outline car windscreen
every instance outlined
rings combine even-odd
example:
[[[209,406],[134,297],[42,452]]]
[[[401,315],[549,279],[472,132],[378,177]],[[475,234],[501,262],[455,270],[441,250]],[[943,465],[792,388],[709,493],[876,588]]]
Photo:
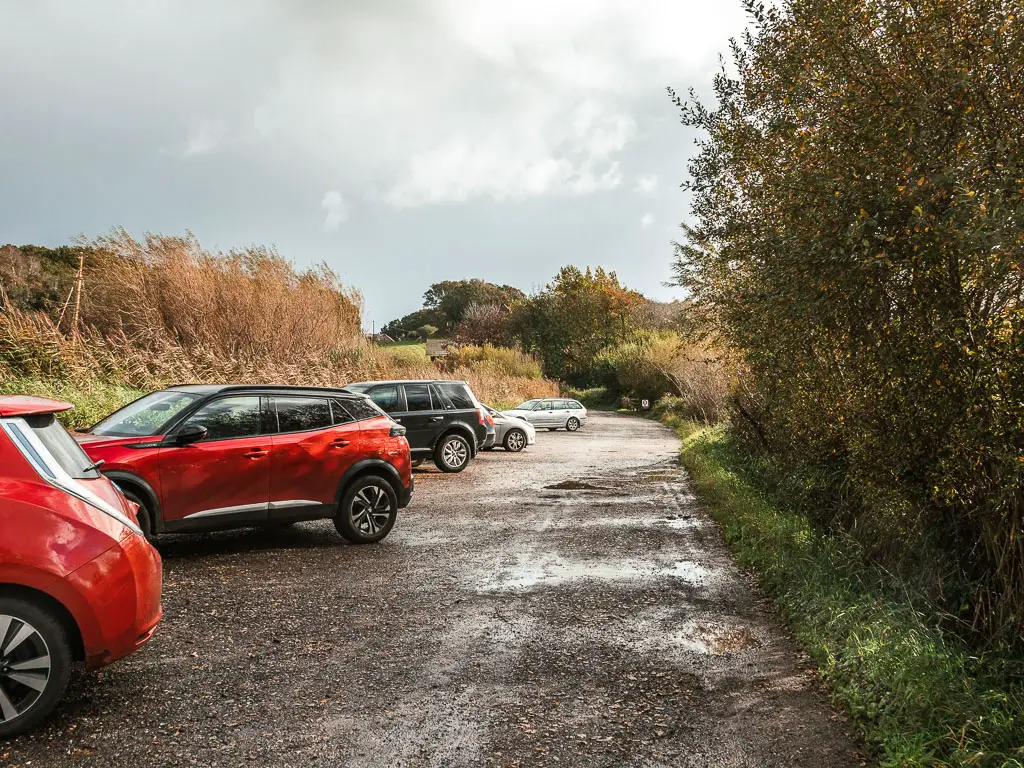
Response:
[[[25,422],[43,445],[50,456],[72,479],[97,479],[100,475],[93,463],[74,439],[65,429],[53,414],[41,414],[23,417]]]
[[[514,410],[523,410],[528,411],[533,410],[539,401],[535,400],[531,400],[523,403],[517,406]]]
[[[97,435],[119,437],[151,436],[161,434],[166,426],[184,410],[201,398],[199,395],[178,391],[166,390],[152,393],[128,405],[112,414],[92,428],[91,432]]]

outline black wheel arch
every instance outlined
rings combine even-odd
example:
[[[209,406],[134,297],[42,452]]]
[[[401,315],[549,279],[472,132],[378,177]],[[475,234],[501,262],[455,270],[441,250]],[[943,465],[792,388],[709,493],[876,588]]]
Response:
[[[151,514],[154,534],[164,532],[164,527],[158,495],[149,483],[134,473],[122,470],[111,470],[102,472],[110,480],[124,490],[130,490],[145,501]]]
[[[334,505],[336,510],[340,508],[342,498],[346,490],[353,482],[366,475],[371,474],[383,476],[393,488],[397,498],[402,499],[404,489],[400,474],[394,466],[385,460],[374,458],[359,460],[346,470],[338,484]]]
[[[80,628],[70,611],[59,600],[44,592],[24,585],[0,582],[0,597],[24,600],[38,606],[42,609],[48,611],[65,629],[71,642],[72,658],[78,662],[85,662],[84,644]]]

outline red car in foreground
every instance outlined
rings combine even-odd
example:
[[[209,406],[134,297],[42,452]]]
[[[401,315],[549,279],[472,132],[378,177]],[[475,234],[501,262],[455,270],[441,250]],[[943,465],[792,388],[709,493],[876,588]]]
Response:
[[[393,529],[399,509],[408,505],[414,489],[407,433],[366,397],[336,389],[243,385],[182,385],[150,393],[107,417],[77,439],[93,461],[103,461],[103,471],[140,508],[139,521],[146,535],[253,526],[279,526],[302,520],[330,518],[343,538],[356,544],[380,541]]]
[[[161,617],[161,560],[137,526],[133,506],[97,469],[53,414],[71,408],[71,404],[38,398],[0,395],[0,740],[33,727],[57,705],[67,685],[72,663],[79,660],[91,669],[104,666],[134,651],[150,639]]]

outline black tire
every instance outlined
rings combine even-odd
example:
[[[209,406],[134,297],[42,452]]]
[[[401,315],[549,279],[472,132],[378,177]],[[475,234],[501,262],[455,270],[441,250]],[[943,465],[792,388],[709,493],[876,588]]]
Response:
[[[154,533],[154,525],[153,514],[148,505],[135,491],[122,489],[124,496],[139,506],[137,515],[139,526],[147,540],[152,540]]]
[[[50,611],[30,601],[17,598],[0,598],[0,645],[9,644],[24,630],[30,632],[6,655],[0,650],[0,700],[4,708],[0,710],[0,740],[22,733],[34,727],[51,713],[62,697],[67,686],[72,664],[72,651],[68,631]],[[45,669],[39,666],[45,656],[50,664]],[[12,673],[19,676],[20,680],[11,677]],[[12,665],[19,665],[19,669],[12,670]]]
[[[511,452],[520,452],[527,446],[527,435],[523,430],[517,429],[510,429],[506,434],[503,440],[503,444],[506,451]]]
[[[549,427],[548,430],[552,432],[557,431],[558,428],[556,427]]]
[[[471,452],[468,440],[460,434],[450,434],[441,439],[435,449],[434,462],[438,469],[446,473],[458,473],[465,469],[471,458]]]
[[[398,511],[398,497],[390,482],[380,475],[369,474],[360,477],[350,484],[344,493],[334,519],[335,526],[340,535],[349,542],[355,544],[366,544],[379,542],[389,534],[396,522]]]
[[[580,429],[581,425],[580,421],[575,417],[570,417],[566,424],[566,429],[571,432],[574,432]]]

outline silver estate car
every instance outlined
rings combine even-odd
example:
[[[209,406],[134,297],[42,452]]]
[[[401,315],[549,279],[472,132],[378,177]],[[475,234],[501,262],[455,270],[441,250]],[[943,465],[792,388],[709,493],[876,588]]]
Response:
[[[575,400],[559,398],[529,400],[512,409],[502,413],[528,421],[535,426],[541,428],[546,428],[552,431],[563,428],[571,432],[576,431],[585,424],[588,418],[587,409],[579,402]]]
[[[495,432],[494,447],[503,446],[506,451],[513,452],[519,452],[529,445],[534,445],[536,438],[536,430],[532,424],[526,420],[502,413],[488,406],[484,405],[485,410],[494,418]]]

